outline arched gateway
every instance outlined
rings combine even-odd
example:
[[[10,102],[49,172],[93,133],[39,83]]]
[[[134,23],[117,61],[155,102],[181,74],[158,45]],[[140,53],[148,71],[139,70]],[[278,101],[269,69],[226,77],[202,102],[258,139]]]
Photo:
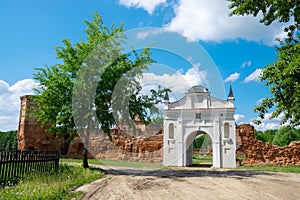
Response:
[[[236,168],[236,138],[234,114],[235,110],[234,101],[234,97],[231,86],[227,100],[221,100],[210,96],[210,92],[201,86],[195,86],[187,91],[186,96],[178,101],[169,103],[169,98],[167,92],[165,98],[167,108],[163,110],[165,111],[164,128],[164,140],[163,165],[181,166],[188,166],[192,164],[192,145],[194,137],[197,135],[205,133],[209,135],[212,141],[213,161],[213,167],[218,168]]]

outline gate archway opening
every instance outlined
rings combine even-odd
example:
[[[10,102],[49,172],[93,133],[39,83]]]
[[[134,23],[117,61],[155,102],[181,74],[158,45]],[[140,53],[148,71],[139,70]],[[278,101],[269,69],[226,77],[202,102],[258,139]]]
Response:
[[[213,165],[213,160],[212,143],[211,136],[205,132],[203,131],[195,131],[187,135],[187,136],[185,140],[186,148],[185,156],[184,156],[186,160],[186,166],[191,166],[208,167],[212,167]],[[195,140],[197,140],[197,138],[199,142],[198,145],[199,145],[197,151],[195,148]],[[204,140],[205,138],[206,145],[204,145]],[[208,145],[210,145],[210,150],[208,149]]]
[[[192,156],[193,156],[192,166],[197,167],[212,167],[213,163],[212,145],[212,141],[209,135],[204,132],[198,131],[192,142],[193,148]]]

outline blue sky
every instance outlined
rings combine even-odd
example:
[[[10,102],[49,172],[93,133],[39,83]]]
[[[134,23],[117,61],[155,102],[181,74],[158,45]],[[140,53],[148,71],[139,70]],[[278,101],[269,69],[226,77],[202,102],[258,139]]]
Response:
[[[274,37],[282,37],[282,28],[284,24],[274,22],[270,27],[266,27],[259,23],[259,17],[240,16],[228,17],[228,3],[224,0],[110,0],[93,0],[89,1],[77,0],[28,1],[2,0],[0,4],[0,81],[0,130],[17,129],[19,110],[19,96],[32,93],[32,89],[36,84],[33,79],[34,68],[54,64],[59,62],[56,58],[54,47],[62,44],[62,39],[68,38],[74,43],[85,38],[84,30],[85,26],[84,19],[91,20],[93,12],[98,12],[103,18],[104,24],[108,26],[112,24],[118,25],[123,23],[126,30],[145,31],[147,27],[154,27],[169,31],[174,31],[186,38],[188,43],[195,43],[203,48],[208,54],[214,63],[220,74],[221,79],[227,95],[230,84],[232,84],[236,100],[236,115],[237,123],[249,123],[258,116],[253,111],[254,106],[262,98],[269,95],[269,88],[265,87],[258,79],[261,69],[276,58]],[[153,56],[157,62],[180,74],[191,82],[205,71],[204,63],[195,63],[182,61],[162,52],[154,51]],[[264,120],[262,125],[255,127],[261,130],[279,128],[279,119]],[[186,48],[187,53],[193,50]],[[171,45],[175,41],[170,41]]]

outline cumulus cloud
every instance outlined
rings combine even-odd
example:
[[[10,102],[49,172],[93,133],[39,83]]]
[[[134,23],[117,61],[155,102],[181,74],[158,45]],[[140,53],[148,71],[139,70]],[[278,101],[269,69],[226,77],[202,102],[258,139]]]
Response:
[[[278,117],[271,119],[270,120],[272,113],[267,113],[264,119],[261,119],[261,120],[261,124],[258,125],[253,123],[254,122],[250,122],[251,126],[252,124],[256,130],[264,131],[267,130],[279,129],[282,125],[280,123],[283,117],[283,114],[280,114]],[[256,120],[260,120],[259,118],[256,118]],[[253,120],[254,119],[250,120],[253,121]]]
[[[166,3],[166,0],[119,0],[119,4],[123,5],[127,7],[132,7],[141,8],[145,10],[150,14],[152,14],[157,7],[161,5]]]
[[[175,101],[180,99],[184,94],[187,90],[193,86],[198,85],[206,86],[209,84],[206,82],[206,78],[207,74],[206,71],[201,71],[200,68],[200,64],[198,63],[189,68],[186,72],[183,72],[183,70],[179,70],[175,72],[161,74],[159,75],[155,73],[143,73],[143,76],[141,80],[141,84],[143,87],[143,92],[147,94],[146,90],[147,91],[154,88],[157,89],[158,84],[159,85],[166,88],[169,88],[173,91],[170,95],[170,101]]]
[[[242,68],[246,67],[250,67],[252,63],[251,61],[245,61],[241,66]]]
[[[20,104],[20,96],[26,95],[29,94],[33,94],[33,90],[31,90],[37,86],[37,84],[34,80],[30,79],[23,79],[25,80],[21,80],[10,86],[9,84],[2,80],[0,80],[0,130],[3,131],[12,130],[16,130],[18,127],[19,112]]]
[[[244,122],[242,121],[245,117],[245,116],[241,114],[236,114],[235,113],[234,118],[237,124],[241,124]]]
[[[240,74],[236,72],[237,73],[232,74],[223,81],[226,82],[231,82],[229,81],[234,82],[237,80],[238,80],[238,79],[240,76]]]
[[[268,45],[274,45],[274,40],[278,35],[282,34],[282,30],[285,24],[276,22],[267,27],[259,22],[260,16],[256,17],[250,16],[235,16],[229,17],[230,9],[228,8],[229,2],[217,0],[180,0],[178,4],[174,6],[175,16],[165,27],[173,31],[179,32],[192,40],[214,41],[221,42],[225,40],[234,40],[240,38],[250,41],[261,42]]]
[[[256,69],[255,71],[245,78],[244,82],[246,83],[247,82],[255,81],[259,81],[259,76],[261,75],[262,71],[262,69]]]

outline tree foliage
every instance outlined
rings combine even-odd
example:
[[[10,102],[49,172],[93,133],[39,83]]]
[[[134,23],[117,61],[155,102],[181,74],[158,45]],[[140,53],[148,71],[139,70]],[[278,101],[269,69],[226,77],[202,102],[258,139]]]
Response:
[[[300,125],[300,59],[300,43],[298,44],[287,44],[281,47],[277,55],[277,59],[275,62],[271,63],[263,69],[263,72],[260,78],[263,81],[265,81],[265,85],[270,87],[270,89],[272,96],[263,99],[260,105],[256,106],[254,110],[259,113],[259,118],[264,118],[265,113],[267,113],[272,107],[276,107],[275,111],[272,113],[271,117],[273,118],[278,117],[282,112],[283,116],[282,123],[289,122],[290,124],[295,126]]]
[[[163,126],[164,124],[164,117],[162,116],[157,116],[152,119],[151,120],[154,124]]]
[[[255,129],[254,135],[255,133],[255,138],[264,142],[267,142],[271,144],[277,132],[277,130],[267,130],[263,132],[264,131],[256,131]]]
[[[255,131],[255,138],[264,142],[269,142],[267,143],[274,144],[280,146],[284,146],[289,145],[291,141],[300,141],[300,130],[288,126],[284,126],[277,130],[267,130],[263,132],[264,131]]]
[[[17,150],[18,144],[17,135],[17,131],[11,131],[1,132],[0,130],[0,151],[10,151]]]
[[[124,113],[122,109],[118,107],[113,107],[116,102],[123,103],[124,99],[127,99],[129,103],[129,113],[128,117],[132,118],[138,115],[141,119],[145,119],[149,113],[145,111],[152,108],[154,104],[159,102],[165,90],[151,91],[151,95],[142,95],[138,92],[142,91],[137,78],[141,76],[142,70],[147,68],[147,65],[154,62],[151,58],[150,48],[146,48],[138,52],[133,50],[133,55],[121,52],[121,44],[125,42],[124,31],[122,25],[118,27],[111,26],[110,28],[104,25],[101,16],[95,13],[92,21],[85,21],[87,26],[85,31],[86,35],[86,39],[71,45],[70,39],[63,39],[63,46],[56,47],[57,58],[62,61],[58,64],[41,68],[37,68],[37,73],[33,76],[40,84],[36,91],[34,98],[38,105],[34,113],[43,126],[49,126],[49,131],[70,139],[78,134],[82,134],[84,141],[83,163],[84,167],[88,167],[87,160],[87,150],[89,134],[95,128],[100,127],[106,134],[110,134],[110,128],[116,124],[117,117],[113,114],[119,115]],[[114,97],[113,93],[117,84],[121,78],[125,79],[129,85],[122,85],[122,94],[118,100]]]
[[[299,25],[300,21],[300,2],[297,0],[259,0],[261,1],[253,0],[227,0],[231,3],[229,7],[233,10],[231,15],[253,15],[255,18],[260,13],[262,13],[262,19],[259,21],[263,23],[267,26],[276,21],[287,23],[293,21],[294,21],[295,25]]]
[[[262,100],[261,104],[255,107],[253,111],[257,112],[260,118],[264,118],[266,113],[270,112],[272,108],[276,108],[274,112],[272,112],[271,118],[275,118],[283,115],[282,124],[288,122],[290,125],[295,126],[300,125],[300,49],[299,34],[300,12],[300,1],[286,0],[264,0],[260,1],[252,0],[227,0],[231,2],[229,7],[233,10],[231,15],[250,15],[257,16],[262,12],[262,18],[260,21],[267,26],[276,21],[282,22],[287,24],[284,31],[287,32],[287,37],[283,39],[278,39],[279,43],[279,47],[277,47],[277,56],[276,60],[265,67],[262,71],[261,80],[265,82],[265,85],[270,87],[271,96],[267,97]],[[257,123],[261,123],[258,119]]]
[[[193,141],[193,148],[196,149],[205,149],[207,150],[209,145],[213,144],[212,143],[210,136],[206,134],[201,135],[200,137],[196,137]]]
[[[281,127],[277,132],[272,142],[272,144],[274,144],[280,146],[285,146],[289,144],[290,144],[291,141],[299,141],[300,139],[300,131],[296,129],[289,127]]]

